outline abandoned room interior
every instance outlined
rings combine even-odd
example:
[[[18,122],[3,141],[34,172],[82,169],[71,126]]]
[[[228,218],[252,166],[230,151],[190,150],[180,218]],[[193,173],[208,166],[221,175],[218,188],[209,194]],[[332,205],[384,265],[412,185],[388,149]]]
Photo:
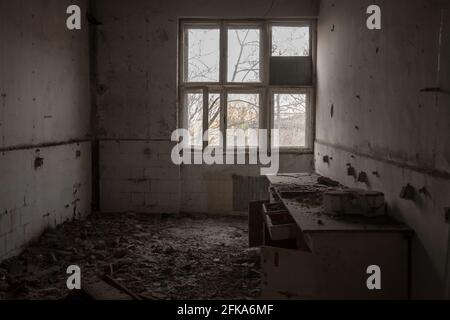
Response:
[[[53,0],[0,0],[0,300],[55,300],[78,299],[105,300],[444,300],[450,296],[450,143],[450,1],[443,0]]]

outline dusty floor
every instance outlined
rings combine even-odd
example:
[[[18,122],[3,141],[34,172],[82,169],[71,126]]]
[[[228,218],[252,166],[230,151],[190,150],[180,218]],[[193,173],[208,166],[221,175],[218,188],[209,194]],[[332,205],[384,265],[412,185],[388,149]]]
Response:
[[[260,285],[259,258],[256,252],[247,249],[247,219],[239,217],[158,217],[128,213],[111,215],[101,214],[92,215],[87,221],[76,221],[65,224],[44,234],[41,239],[25,250],[22,255],[0,264],[0,299],[63,299],[68,295],[66,270],[69,265],[80,265],[82,272],[82,281],[89,282],[106,273],[134,292],[158,299],[251,299],[260,297]]]

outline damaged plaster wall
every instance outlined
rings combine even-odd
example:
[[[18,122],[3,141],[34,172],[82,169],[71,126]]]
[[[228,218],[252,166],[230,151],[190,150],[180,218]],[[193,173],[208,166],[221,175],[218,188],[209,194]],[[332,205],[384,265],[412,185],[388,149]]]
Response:
[[[447,140],[450,134],[450,60],[450,14],[448,2],[417,0],[375,1],[382,10],[382,31],[371,31],[366,28],[366,10],[374,1],[363,0],[347,0],[341,1],[321,0],[318,33],[318,87],[316,143],[315,152],[316,170],[349,186],[385,191],[390,213],[405,222],[414,229],[416,234],[412,242],[412,298],[440,298],[443,294],[442,285],[445,274],[448,234],[444,208],[450,206],[449,194],[450,186],[450,149]],[[358,183],[355,177],[346,174],[349,163],[355,170],[357,175],[361,172],[367,172],[368,183]],[[408,183],[415,189],[414,200],[399,199],[400,192]],[[441,87],[444,92],[438,93],[421,89]],[[323,161],[324,156],[330,156],[329,164]]]
[[[234,212],[233,199],[233,175],[248,176],[259,175],[259,166],[174,166],[169,155],[174,144],[170,140],[171,134],[177,127],[177,77],[179,26],[179,18],[247,18],[280,17],[316,17],[318,13],[318,0],[287,0],[211,1],[191,0],[187,1],[95,0],[96,19],[102,24],[97,27],[97,91],[96,101],[99,117],[100,161],[100,202],[102,211],[115,211],[132,210],[138,212],[164,212],[175,213],[181,211],[195,212],[226,213]],[[280,159],[282,171],[313,171],[313,155],[284,154]]]
[[[41,234],[44,230],[74,217],[84,216],[90,212],[91,198],[91,160],[90,135],[89,48],[87,25],[80,31],[69,31],[66,27],[66,8],[75,3],[86,9],[87,0],[77,1],[45,0],[19,0],[15,1],[0,1],[0,186],[0,260],[16,254],[29,242]]]

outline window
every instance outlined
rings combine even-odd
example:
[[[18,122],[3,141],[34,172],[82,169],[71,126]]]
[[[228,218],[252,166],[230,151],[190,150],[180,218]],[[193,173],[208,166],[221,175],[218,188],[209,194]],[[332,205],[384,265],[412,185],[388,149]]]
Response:
[[[221,97],[220,93],[210,93],[209,96],[208,122],[208,145],[213,146],[220,146],[220,136],[221,106]]]
[[[310,28],[308,27],[277,26],[273,26],[272,29],[272,56],[288,57],[301,56],[310,56]]]
[[[203,142],[203,94],[200,90],[196,92],[190,92],[186,93],[185,97],[186,113],[185,117],[186,121],[186,127],[189,131],[189,144],[193,146],[201,147]]]
[[[243,148],[251,148],[258,147],[258,136],[253,129],[278,129],[279,133],[276,142],[272,136],[272,143],[278,145],[281,149],[302,150],[310,150],[312,146],[313,90],[313,58],[312,33],[313,23],[309,21],[244,21],[220,20],[192,21],[181,21],[179,94],[180,94],[181,125],[189,131],[189,142],[192,148],[203,148],[207,146],[221,146]],[[245,139],[239,137],[238,132],[244,132]]]
[[[273,104],[274,108],[273,115],[273,128],[279,130],[279,146],[283,148],[284,147],[292,148],[293,147],[300,147],[304,148],[307,147],[307,127],[306,129],[307,121],[307,95],[302,93],[296,93],[293,90],[293,93],[274,93],[273,98]]]
[[[260,129],[260,94],[256,93],[234,93],[232,94],[228,94],[227,101],[228,104],[227,109],[227,138],[228,146],[247,147],[257,147],[257,135],[251,135],[256,132],[248,129]],[[239,130],[245,131],[245,141],[238,141],[236,132]]]
[[[257,28],[228,28],[228,82],[232,83],[247,82],[261,82],[261,45],[260,30]]]
[[[186,39],[185,56],[186,56],[185,71],[185,82],[218,82],[219,80],[220,43],[220,29],[213,26],[209,27],[205,26],[197,28],[193,27],[188,29],[185,35]]]

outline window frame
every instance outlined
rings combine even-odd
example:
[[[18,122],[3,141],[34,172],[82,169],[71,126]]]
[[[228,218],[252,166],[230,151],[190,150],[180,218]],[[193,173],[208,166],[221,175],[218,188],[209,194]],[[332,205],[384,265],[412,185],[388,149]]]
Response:
[[[265,55],[265,51],[264,44],[267,40],[264,35],[265,33],[265,27],[263,23],[255,23],[250,22],[246,23],[240,22],[224,22],[224,29],[221,29],[221,33],[223,34],[224,38],[223,60],[224,68],[223,78],[225,86],[234,86],[236,85],[240,87],[243,85],[254,86],[260,86],[268,82],[265,71],[268,63],[267,59],[268,59]],[[228,40],[228,32],[230,28],[233,29],[246,29],[244,28],[253,29],[260,29],[260,49],[259,47],[260,55],[260,82],[229,82],[228,79]]]
[[[294,152],[298,150],[309,150],[314,142],[314,138],[313,123],[314,115],[312,106],[313,98],[313,88],[302,88],[300,89],[296,87],[291,88],[284,86],[280,87],[274,87],[270,89],[269,116],[269,124],[271,128],[274,128],[275,116],[275,108],[274,98],[275,94],[306,94],[306,106],[305,135],[305,139],[306,147],[281,146],[279,149],[288,152]],[[272,136],[271,138],[271,145],[273,145]]]
[[[295,21],[289,20],[285,21],[281,20],[270,20],[269,23],[269,30],[268,34],[269,40],[269,49],[270,47],[269,57],[275,57],[279,58],[288,57],[292,56],[276,56],[272,55],[272,51],[273,39],[271,29],[272,31],[272,27],[309,27],[309,55],[304,57],[309,57],[313,59],[315,50],[313,49],[314,45],[314,37],[313,37],[315,29],[313,30],[314,24],[309,20],[301,20]]]
[[[226,131],[228,128],[228,123],[227,119],[228,111],[228,95],[233,94],[259,94],[259,120],[258,118],[259,125],[259,129],[265,129],[266,125],[266,109],[265,105],[266,99],[266,93],[264,89],[255,87],[247,87],[245,88],[231,88],[225,90],[224,99],[225,104],[224,109],[224,131],[222,131],[223,135],[225,150],[231,150],[228,146],[227,139]],[[255,148],[255,147],[246,146],[245,148],[240,147],[236,147],[237,151],[259,150],[259,147]]]
[[[221,67],[222,58],[221,54],[222,48],[222,41],[221,43],[222,31],[221,24],[215,23],[213,20],[212,22],[192,23],[187,23],[182,26],[181,33],[180,55],[182,58],[180,61],[180,77],[181,83],[185,85],[190,84],[199,86],[206,85],[216,84],[220,84],[222,80],[221,77],[222,70]],[[187,67],[189,65],[184,62],[188,55],[187,53],[188,47],[187,34],[186,30],[190,29],[209,29],[213,30],[215,29],[219,29],[219,82],[203,82],[199,81],[195,82],[190,82],[186,81]]]
[[[178,81],[177,90],[178,94],[177,103],[179,128],[185,128],[184,117],[185,112],[184,99],[184,93],[202,89],[204,95],[203,108],[203,132],[209,128],[208,118],[209,102],[209,94],[220,93],[220,130],[223,136],[223,145],[214,147],[224,147],[224,152],[228,151],[226,138],[228,97],[229,92],[260,93],[260,129],[266,129],[273,128],[273,94],[287,92],[301,94],[306,92],[308,101],[307,106],[306,147],[280,147],[280,153],[312,153],[314,142],[316,67],[316,20],[301,18],[298,19],[191,19],[180,19],[179,28]],[[272,53],[272,26],[284,26],[297,27],[308,26],[310,30],[309,56],[312,60],[313,71],[312,84],[308,86],[278,85],[269,85],[270,60]],[[213,28],[219,28],[220,57],[219,66],[219,82],[185,82],[186,64],[186,31],[190,28],[202,29]],[[260,28],[260,82],[228,82],[228,27],[235,28],[255,27]],[[268,149],[273,144],[269,129],[268,134]],[[197,147],[189,146],[192,150],[203,151]],[[238,150],[247,152],[251,149],[246,147]],[[202,150],[208,147],[208,143],[204,141]]]

